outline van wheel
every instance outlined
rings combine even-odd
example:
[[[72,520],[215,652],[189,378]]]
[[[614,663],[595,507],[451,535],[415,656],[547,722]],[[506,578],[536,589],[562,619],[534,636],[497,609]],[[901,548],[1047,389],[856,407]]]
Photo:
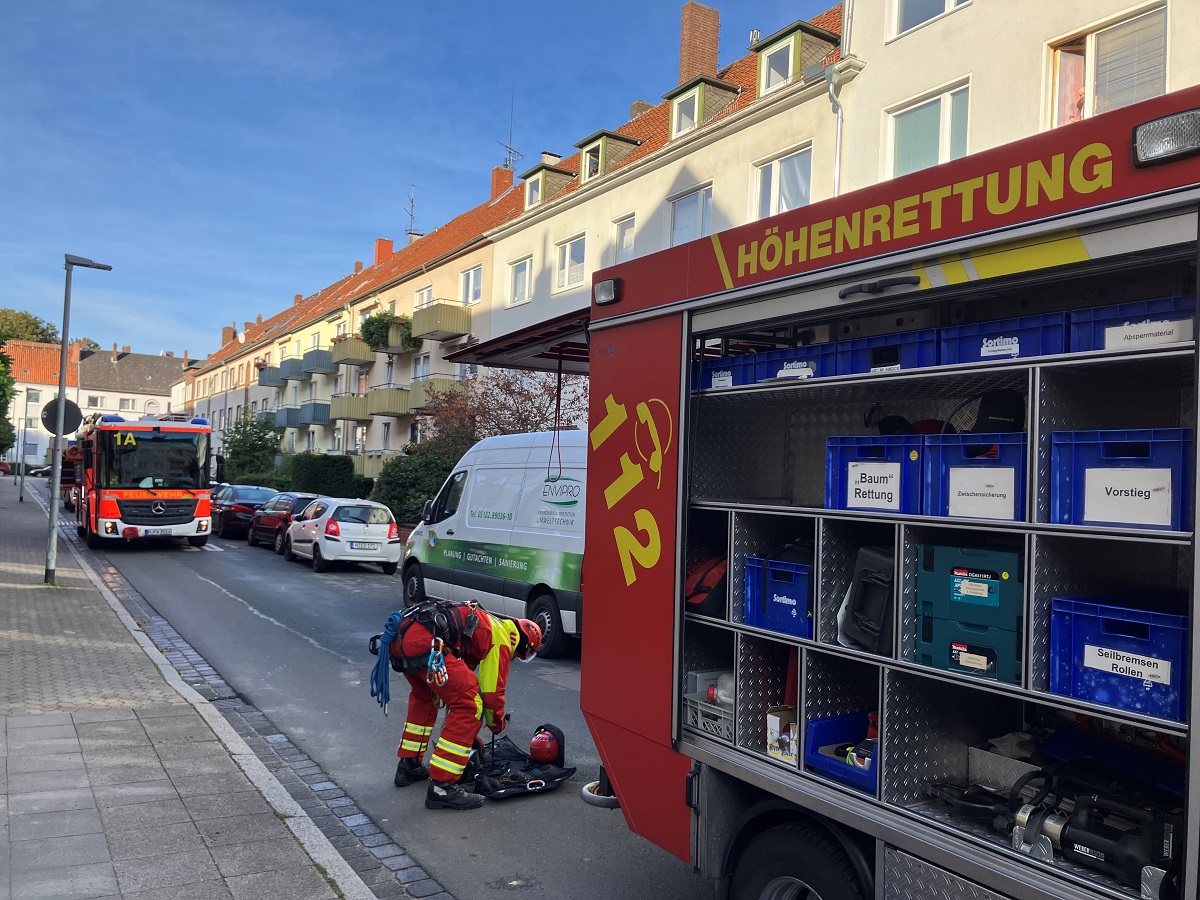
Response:
[[[293,551],[290,536],[284,537],[283,550],[283,555],[287,561],[293,561],[297,559],[296,555]]]
[[[327,572],[329,568],[329,564],[321,554],[318,544],[314,542],[311,560],[314,572],[321,573]]]
[[[552,594],[539,594],[529,603],[529,616],[540,628],[543,636],[542,645],[537,655],[546,658],[558,658],[566,652],[567,637],[563,632],[559,610]]]
[[[404,572],[403,601],[406,608],[422,603],[426,598],[421,567],[416,563],[412,563]]]
[[[850,859],[837,843],[808,825],[797,821],[768,829],[756,837],[740,855],[735,865],[730,893],[731,900],[759,900],[778,897],[803,897],[807,900],[866,900],[867,894]]]

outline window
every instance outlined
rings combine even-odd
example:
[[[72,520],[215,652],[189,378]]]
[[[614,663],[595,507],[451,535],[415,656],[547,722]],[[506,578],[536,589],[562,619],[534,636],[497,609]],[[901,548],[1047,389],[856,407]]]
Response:
[[[759,192],[758,217],[763,218],[805,206],[810,202],[811,149],[805,149],[772,161],[759,167]]]
[[[314,449],[314,431],[308,430],[305,435],[305,448],[307,452],[312,452]]]
[[[385,365],[385,385],[389,386],[393,384],[394,370],[394,359],[389,355]]]
[[[31,389],[26,389],[25,402],[30,403],[36,403],[40,402],[40,391]]]
[[[466,363],[459,363],[456,370],[459,379],[466,379],[476,377],[478,369],[477,364]]]
[[[896,33],[900,34],[936,17],[948,12],[966,2],[966,0],[898,0],[897,11],[897,24]]]
[[[295,431],[289,430],[287,438],[287,442],[288,452],[295,453]]]
[[[1160,9],[1080,37],[1054,48],[1055,86],[1055,126],[1066,124],[1163,94],[1165,87],[1166,12]]]
[[[710,185],[690,193],[671,201],[671,245],[674,246],[709,235],[711,231],[711,219],[712,189]]]
[[[584,279],[585,236],[580,236],[557,245],[556,288],[561,289],[582,283]]]
[[[241,421],[243,417],[243,408],[240,403],[236,408],[236,421]]]
[[[672,138],[677,137],[693,130],[698,123],[699,95],[699,87],[675,100],[672,118]]]
[[[258,409],[258,401],[251,401],[251,415],[253,416],[257,415]]]
[[[420,420],[414,420],[410,425],[410,429],[409,442],[415,444],[421,442],[423,437],[423,429]]]
[[[158,410],[158,402],[154,400],[147,400],[145,406],[145,411],[147,415],[157,414]]]
[[[528,257],[510,265],[510,271],[509,286],[510,304],[516,304],[523,303],[531,299],[530,289],[531,285],[532,257]]]
[[[966,86],[943,93],[937,97],[893,114],[893,177],[924,169],[966,155],[969,92]]]
[[[133,411],[135,408],[135,401],[130,398],[119,398],[119,411]]]
[[[335,336],[342,336],[347,334],[348,324],[344,319],[335,323]]]
[[[414,310],[423,308],[430,305],[433,299],[433,292],[432,285],[428,285],[415,292],[414,297]]]
[[[93,408],[104,408],[104,396],[90,395],[89,394],[87,406]]]
[[[464,305],[471,305],[480,301],[482,293],[482,266],[476,266],[462,273],[461,282],[461,298]]]
[[[32,428],[36,430],[40,428],[40,420],[36,417],[29,417],[25,419],[25,429],[27,430]]]
[[[586,181],[599,175],[601,167],[601,146],[597,144],[584,151],[582,155],[581,166],[581,180]]]
[[[635,216],[629,216],[615,223],[615,242],[617,254],[616,259],[618,263],[627,261],[634,257],[634,244]]]
[[[790,36],[786,41],[761,54],[761,94],[766,94],[786,85],[792,77],[793,71],[793,60],[794,39]]]
[[[381,449],[388,449],[390,440],[390,436],[391,422],[385,420],[382,424],[382,432]]]
[[[420,356],[414,357],[414,381],[428,377],[430,373],[430,354],[425,354]]]
[[[540,204],[541,196],[541,175],[539,174],[526,182],[525,206],[526,210]]]
[[[310,335],[310,349],[315,349],[319,347],[320,343],[320,332],[315,332]]]
[[[456,513],[465,487],[467,473],[464,469],[452,475],[434,502],[434,507],[429,525],[440,522]]]
[[[244,364],[239,364],[237,372],[237,384],[241,384],[243,380],[244,374]]]

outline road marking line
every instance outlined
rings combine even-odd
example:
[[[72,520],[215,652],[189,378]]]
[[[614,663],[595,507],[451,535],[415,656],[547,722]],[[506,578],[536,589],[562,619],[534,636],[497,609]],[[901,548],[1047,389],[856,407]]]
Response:
[[[213,544],[209,543],[204,545],[201,549],[206,551],[219,552],[224,552],[224,548],[219,547]]]

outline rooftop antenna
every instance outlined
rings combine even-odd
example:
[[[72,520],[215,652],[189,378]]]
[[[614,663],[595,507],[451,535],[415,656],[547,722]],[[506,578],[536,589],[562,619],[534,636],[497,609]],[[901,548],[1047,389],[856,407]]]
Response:
[[[410,189],[409,206],[407,213],[409,218],[409,225],[406,231],[410,244],[416,239],[423,235],[423,232],[419,231],[415,224],[415,184],[409,184]]]
[[[513,124],[515,108],[515,79],[514,77],[512,89],[512,98],[510,104],[510,120],[508,140],[506,144],[504,141],[498,142],[506,151],[503,168],[512,169],[517,161],[523,158],[523,154],[513,146]]]

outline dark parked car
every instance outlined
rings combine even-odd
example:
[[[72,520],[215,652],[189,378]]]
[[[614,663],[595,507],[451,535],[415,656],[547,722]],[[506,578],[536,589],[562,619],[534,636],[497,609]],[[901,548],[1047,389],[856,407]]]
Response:
[[[269,488],[246,485],[224,485],[212,495],[212,532],[218,537],[227,538],[237,534],[245,533],[254,512],[278,492]]]
[[[317,497],[316,495],[287,492],[282,492],[273,496],[252,514],[247,533],[247,543],[251,546],[257,545],[260,541],[272,546],[275,552],[279,554],[283,553],[283,543],[288,527],[295,516]]]

